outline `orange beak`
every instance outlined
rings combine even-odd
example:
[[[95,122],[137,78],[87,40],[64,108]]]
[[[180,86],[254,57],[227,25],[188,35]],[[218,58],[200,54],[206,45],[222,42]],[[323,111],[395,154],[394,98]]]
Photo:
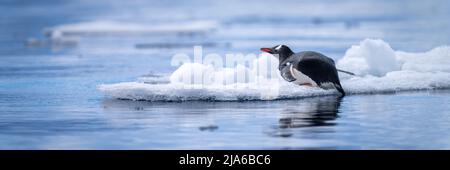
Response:
[[[261,48],[260,50],[264,52],[266,52],[270,53],[272,51],[271,48]]]

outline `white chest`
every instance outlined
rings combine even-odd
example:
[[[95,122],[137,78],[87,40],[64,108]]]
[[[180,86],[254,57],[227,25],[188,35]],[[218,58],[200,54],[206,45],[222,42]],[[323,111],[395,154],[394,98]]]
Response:
[[[293,83],[300,85],[309,84],[313,86],[318,86],[316,82],[311,79],[311,78],[294,68],[293,69],[293,65],[290,65],[290,71],[294,78],[296,79]]]

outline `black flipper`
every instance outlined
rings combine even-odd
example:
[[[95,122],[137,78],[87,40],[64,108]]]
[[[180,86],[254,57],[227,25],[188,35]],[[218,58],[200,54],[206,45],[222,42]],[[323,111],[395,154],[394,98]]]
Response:
[[[345,96],[345,93],[340,83],[337,71],[334,64],[333,60],[319,53],[313,52],[304,52],[300,54],[301,58],[298,64],[296,65],[296,69],[309,77],[319,85],[319,87],[326,83],[332,83],[337,90],[342,94],[341,97]]]
[[[341,93],[341,97],[344,97],[346,94],[341,85],[340,86],[340,82],[339,84],[334,84],[335,88]]]

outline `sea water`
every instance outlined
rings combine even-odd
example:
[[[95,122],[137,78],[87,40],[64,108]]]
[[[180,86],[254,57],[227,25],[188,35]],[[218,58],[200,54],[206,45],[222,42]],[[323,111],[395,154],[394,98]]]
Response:
[[[19,3],[12,1],[1,2],[0,49],[0,149],[446,149],[450,148],[450,107],[450,60],[448,6],[447,1],[293,1],[261,3],[257,1],[196,1],[182,1],[158,2],[136,1],[125,4],[121,1],[93,2],[82,1],[60,2],[46,1]],[[208,73],[213,79],[228,80],[230,75],[255,73],[256,67],[250,65],[231,67],[212,67],[206,64],[190,63],[171,65],[172,55],[179,53],[193,54],[193,46],[200,45],[205,53],[224,55],[228,53],[259,53],[259,47],[271,47],[280,44],[287,44],[295,51],[311,50],[318,51],[334,59],[338,68],[354,72],[355,76],[340,74],[342,85],[349,95],[341,99],[336,97],[336,91],[291,85],[277,76],[261,79],[247,79],[241,82],[223,81],[195,84],[179,81],[181,77]],[[268,55],[260,55],[253,62],[276,66],[276,59]],[[277,72],[276,67],[270,67],[265,73]]]

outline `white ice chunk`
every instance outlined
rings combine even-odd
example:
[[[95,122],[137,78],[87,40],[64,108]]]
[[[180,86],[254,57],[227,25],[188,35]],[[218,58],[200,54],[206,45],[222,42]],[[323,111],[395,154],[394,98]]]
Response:
[[[299,86],[285,81],[281,78],[277,69],[278,61],[272,56],[261,56],[251,63],[254,63],[249,67],[240,64],[233,68],[216,68],[212,66],[198,63],[185,63],[172,73],[169,84],[150,84],[134,82],[129,82],[113,84],[104,84],[99,86],[99,90],[108,96],[121,99],[157,101],[175,101],[198,100],[221,101],[264,100],[286,99],[339,94],[334,90],[325,90],[315,87]],[[344,70],[355,72],[358,76],[351,76],[344,74],[340,74],[341,82],[344,89],[348,94],[373,93],[395,92],[399,91],[450,88],[450,46],[437,47],[427,52],[419,53],[410,53],[393,50],[386,41],[367,39],[359,44],[348,49],[344,57],[337,61],[337,67]],[[245,79],[236,78],[242,75]],[[192,77],[201,77],[193,80]]]

